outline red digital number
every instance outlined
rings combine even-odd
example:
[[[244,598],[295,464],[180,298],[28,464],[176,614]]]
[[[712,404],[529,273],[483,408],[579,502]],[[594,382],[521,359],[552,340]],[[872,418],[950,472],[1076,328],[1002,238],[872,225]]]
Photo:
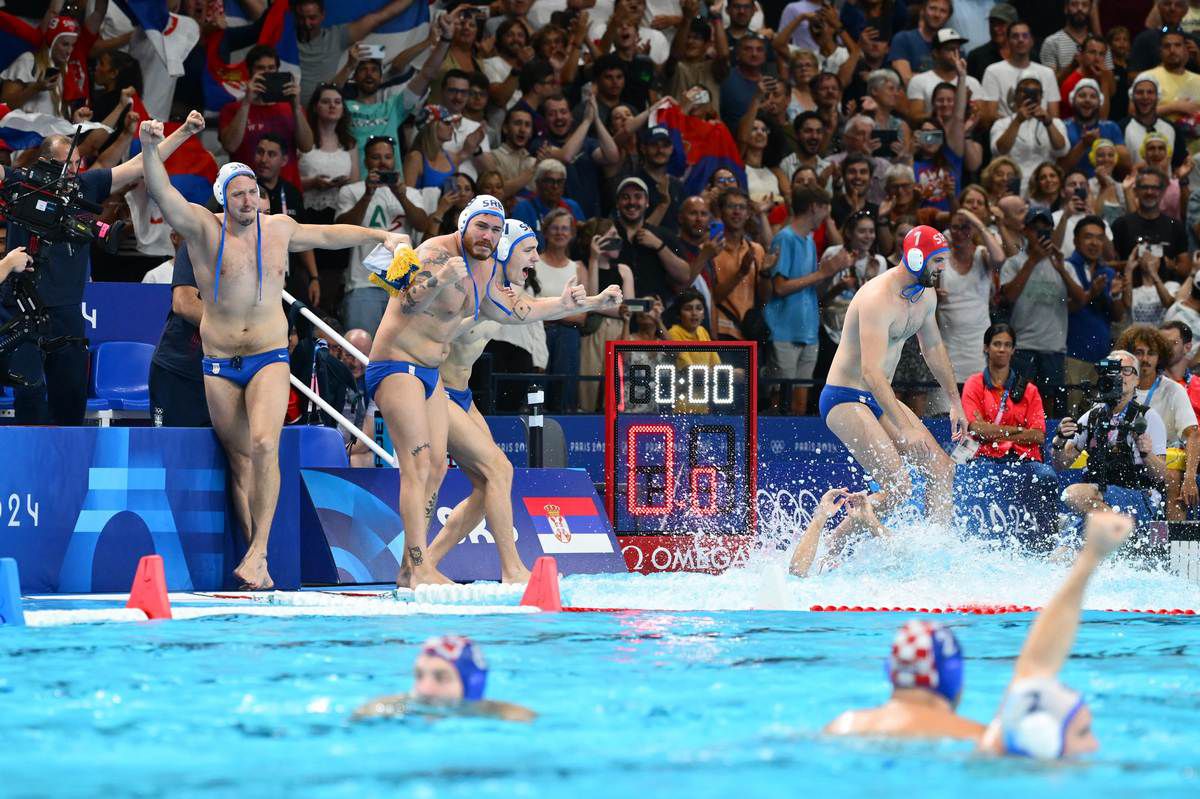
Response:
[[[627,430],[627,511],[634,516],[663,515],[670,513],[673,507],[674,491],[674,465],[675,431],[670,424],[632,424]],[[655,466],[639,465],[638,460],[638,439],[647,436],[662,436],[664,440],[664,455],[663,464]],[[642,503],[639,496],[639,485],[643,482],[640,477],[661,474],[663,481],[662,491],[664,496],[661,504]],[[650,494],[648,484],[646,494]]]
[[[710,516],[716,514],[718,510],[718,473],[716,468],[711,466],[703,466],[690,469],[691,497],[690,505],[692,513],[699,516]],[[705,506],[699,503],[700,496],[700,477],[707,478],[708,502]]]

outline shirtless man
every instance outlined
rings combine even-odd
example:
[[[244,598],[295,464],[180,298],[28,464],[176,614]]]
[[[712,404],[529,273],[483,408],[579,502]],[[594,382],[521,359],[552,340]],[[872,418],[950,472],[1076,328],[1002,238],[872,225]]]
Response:
[[[391,297],[372,346],[366,376],[367,390],[385,419],[395,449],[401,476],[399,510],[404,527],[405,549],[396,583],[412,587],[424,583],[449,582],[426,556],[428,527],[444,471],[449,423],[447,398],[439,371],[449,352],[451,341],[471,323],[488,319],[504,324],[522,324],[579,313],[586,299],[584,289],[572,280],[559,298],[527,300],[506,289],[505,273],[493,256],[505,230],[504,204],[490,195],[479,195],[461,211],[457,232],[427,239],[417,249],[419,268]],[[536,236],[530,231],[519,238],[536,251]]]
[[[978,740],[986,728],[981,724],[958,715],[955,711],[961,696],[963,680],[963,655],[956,638],[950,629],[937,622],[910,620],[894,636],[888,664],[888,675],[893,687],[891,696],[885,704],[873,708],[846,711],[825,728],[825,732],[834,735],[864,735],[896,737],[948,738]]]
[[[453,342],[440,372],[449,401],[449,452],[471,481],[473,489],[470,495],[455,507],[427,552],[428,559],[435,565],[485,518],[495,539],[501,565],[501,581],[507,583],[528,582],[529,573],[516,550],[511,499],[513,468],[507,456],[496,444],[484,417],[475,406],[468,385],[474,363],[500,327],[496,322],[482,321],[465,327]],[[538,260],[536,234],[523,222],[509,219],[495,256],[505,282],[522,288],[526,281],[526,270],[533,270]],[[580,307],[589,310],[620,305],[622,295],[619,287],[611,286],[593,297],[585,298]]]
[[[855,295],[848,308],[841,339],[819,402],[820,412],[832,432],[845,444],[868,476],[881,487],[870,499],[880,517],[893,510],[911,496],[911,483],[904,457],[925,473],[927,479],[925,491],[927,511],[938,524],[949,525],[952,513],[953,464],[917,416],[897,399],[889,383],[906,340],[915,333],[926,361],[949,400],[953,437],[956,442],[966,435],[968,425],[961,407],[955,376],[935,319],[936,293],[927,290],[950,261],[949,247],[942,234],[927,226],[917,226],[907,234],[902,245],[903,263],[868,281]]]
[[[214,429],[228,457],[235,494],[245,494],[249,512],[246,555],[232,573],[243,588],[260,590],[274,587],[267,565],[267,546],[279,490],[278,446],[289,394],[287,323],[281,299],[288,253],[318,248],[339,249],[375,241],[393,249],[407,239],[399,234],[348,225],[302,225],[283,215],[260,215],[258,182],[251,167],[231,162],[221,168],[213,193],[226,210],[223,219],[185,199],[171,184],[156,145],[163,137],[162,122],[145,121],[140,128],[146,186],[172,228],[186,240],[204,305],[200,330],[204,353],[205,392]]]

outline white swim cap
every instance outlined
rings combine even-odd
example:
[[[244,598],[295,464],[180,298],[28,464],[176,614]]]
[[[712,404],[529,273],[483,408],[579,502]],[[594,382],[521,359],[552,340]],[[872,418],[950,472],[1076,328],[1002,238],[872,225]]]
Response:
[[[1081,694],[1068,688],[1054,678],[1035,678],[1017,681],[1011,687],[1005,699],[1000,716],[1005,751],[1010,754],[1049,760],[1062,757],[1065,749],[1066,731],[1071,721],[1085,703]]]
[[[490,214],[496,216],[503,225],[505,218],[505,211],[503,203],[492,195],[476,195],[466,206],[460,214],[458,220],[458,232],[460,236],[465,235],[466,228],[474,217],[483,214]]]
[[[213,194],[219,204],[224,208],[225,202],[225,192],[230,181],[235,177],[244,175],[257,181],[257,177],[253,170],[248,165],[238,162],[229,162],[221,167],[216,180],[213,185]]]
[[[506,219],[504,225],[504,229],[496,250],[496,259],[503,265],[507,265],[517,244],[527,238],[535,238],[536,234],[530,227],[520,220],[512,219]]]

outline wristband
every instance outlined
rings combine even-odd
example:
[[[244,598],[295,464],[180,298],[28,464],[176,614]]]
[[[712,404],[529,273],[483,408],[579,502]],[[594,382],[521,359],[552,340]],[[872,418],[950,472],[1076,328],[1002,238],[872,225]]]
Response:
[[[666,246],[665,242],[661,242],[660,245],[655,251],[656,254],[661,252]]]
[[[319,275],[311,275],[310,274],[309,279],[310,284],[315,281],[319,281]]]

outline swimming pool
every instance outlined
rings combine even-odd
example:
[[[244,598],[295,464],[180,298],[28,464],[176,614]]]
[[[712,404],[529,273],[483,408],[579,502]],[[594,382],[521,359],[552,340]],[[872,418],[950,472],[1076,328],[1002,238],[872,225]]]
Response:
[[[980,759],[962,744],[893,744],[823,740],[817,732],[840,708],[877,702],[887,695],[881,662],[900,617],[894,614],[826,614],[775,612],[545,614],[530,616],[275,619],[254,617],[10,630],[0,637],[0,735],[4,796],[392,796],[534,796],[609,797],[645,793],[702,796],[864,795],[869,788],[914,789],[929,797],[1006,795],[1181,796],[1195,788],[1200,762],[1195,724],[1200,704],[1200,629],[1192,619],[1088,613],[1066,675],[1093,699],[1103,750],[1085,765],[1046,766]],[[464,719],[347,723],[356,705],[374,695],[406,689],[414,648],[424,637],[451,629],[481,641],[492,666],[488,695],[525,703],[543,714],[533,726]],[[991,716],[1030,616],[953,618],[968,658],[964,713],[982,719]]]

